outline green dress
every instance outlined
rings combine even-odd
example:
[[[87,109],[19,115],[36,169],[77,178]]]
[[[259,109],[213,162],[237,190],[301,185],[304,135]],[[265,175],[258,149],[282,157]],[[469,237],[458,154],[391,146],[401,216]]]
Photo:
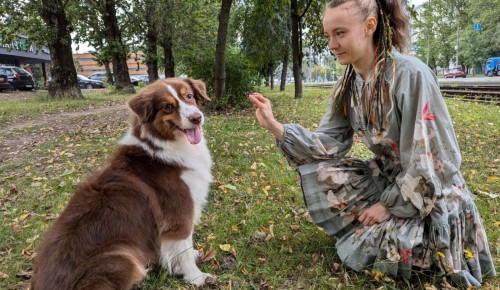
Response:
[[[298,166],[306,205],[314,222],[325,230],[327,234],[337,237],[337,253],[346,266],[358,271],[365,269],[408,278],[416,269],[431,270],[450,277],[457,283],[464,286],[481,286],[482,276],[495,276],[496,274],[484,227],[472,197],[460,172],[461,156],[450,117],[439,88],[436,77],[426,65],[417,59],[394,51],[396,65],[395,82],[389,69],[385,74],[386,83],[394,85],[391,108],[388,116],[386,130],[381,130],[367,120],[363,103],[358,96],[350,100],[348,117],[332,113],[331,105],[316,131],[312,132],[297,124],[285,124],[284,139],[276,145],[290,163]],[[392,217],[384,222],[370,226],[363,226],[356,219],[368,206],[380,201],[391,211]],[[364,160],[345,157],[352,145],[354,134],[375,154],[370,160]],[[355,82],[358,95],[371,90],[371,82],[364,82],[358,74]]]

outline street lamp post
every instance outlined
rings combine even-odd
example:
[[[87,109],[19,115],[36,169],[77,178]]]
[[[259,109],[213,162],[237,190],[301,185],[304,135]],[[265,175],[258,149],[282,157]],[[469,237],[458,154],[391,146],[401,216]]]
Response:
[[[459,47],[459,34],[458,36],[459,32],[458,21],[457,22],[457,45],[455,46],[456,52],[456,65],[458,68],[458,63]]]

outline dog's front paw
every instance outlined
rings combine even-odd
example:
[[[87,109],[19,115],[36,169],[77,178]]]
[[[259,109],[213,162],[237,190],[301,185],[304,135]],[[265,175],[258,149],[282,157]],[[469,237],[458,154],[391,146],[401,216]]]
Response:
[[[193,284],[199,287],[205,285],[205,284],[209,284],[211,285],[216,284],[217,280],[217,277],[214,275],[206,273],[201,273],[201,274],[194,277],[186,275],[185,277],[184,275],[184,280],[189,283]]]

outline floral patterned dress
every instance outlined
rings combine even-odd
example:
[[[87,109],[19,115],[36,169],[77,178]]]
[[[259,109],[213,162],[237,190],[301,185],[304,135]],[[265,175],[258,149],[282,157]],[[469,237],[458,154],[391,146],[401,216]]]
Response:
[[[394,51],[396,68],[392,109],[389,114],[386,130],[380,130],[365,117],[362,98],[350,100],[349,118],[332,113],[331,105],[316,131],[311,132],[299,125],[285,124],[284,139],[276,144],[290,163],[298,165],[305,201],[313,221],[329,234],[337,237],[337,253],[345,264],[355,270],[369,269],[396,276],[410,277],[414,269],[435,270],[440,274],[449,276],[457,283],[464,286],[481,286],[482,277],[496,275],[483,224],[476,206],[460,172],[461,156],[450,117],[439,89],[437,79],[427,66],[417,59]],[[356,220],[366,207],[380,201],[391,211],[392,217],[385,222],[365,227]],[[365,160],[345,157],[352,145],[354,132],[375,155],[371,160]],[[356,81],[358,95],[371,90],[371,82],[364,82],[358,74]],[[386,71],[385,78],[388,83],[392,83],[392,72]]]

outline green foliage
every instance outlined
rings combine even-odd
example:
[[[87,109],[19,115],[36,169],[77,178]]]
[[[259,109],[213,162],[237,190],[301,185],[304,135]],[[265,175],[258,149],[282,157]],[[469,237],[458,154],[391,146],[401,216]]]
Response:
[[[226,78],[226,95],[216,103],[211,106],[216,110],[228,107],[247,107],[250,105],[243,92],[253,91],[259,80],[257,71],[252,68],[250,63],[246,57],[240,53],[237,48],[228,47],[225,56]],[[203,80],[207,86],[207,91],[211,94],[214,85],[213,70],[215,60],[213,51],[202,51],[197,56],[197,60],[185,68],[188,76]]]
[[[415,44],[419,47],[418,56],[432,67],[440,66],[447,67],[451,62],[455,62],[457,52],[454,47],[458,44],[458,50],[459,64],[468,67],[480,68],[485,59],[500,54],[500,27],[498,23],[498,16],[500,12],[500,0],[477,0],[473,1],[459,0],[434,0],[424,3],[420,15],[414,15],[414,27],[417,37]],[[474,23],[481,23],[481,31],[473,31]]]

